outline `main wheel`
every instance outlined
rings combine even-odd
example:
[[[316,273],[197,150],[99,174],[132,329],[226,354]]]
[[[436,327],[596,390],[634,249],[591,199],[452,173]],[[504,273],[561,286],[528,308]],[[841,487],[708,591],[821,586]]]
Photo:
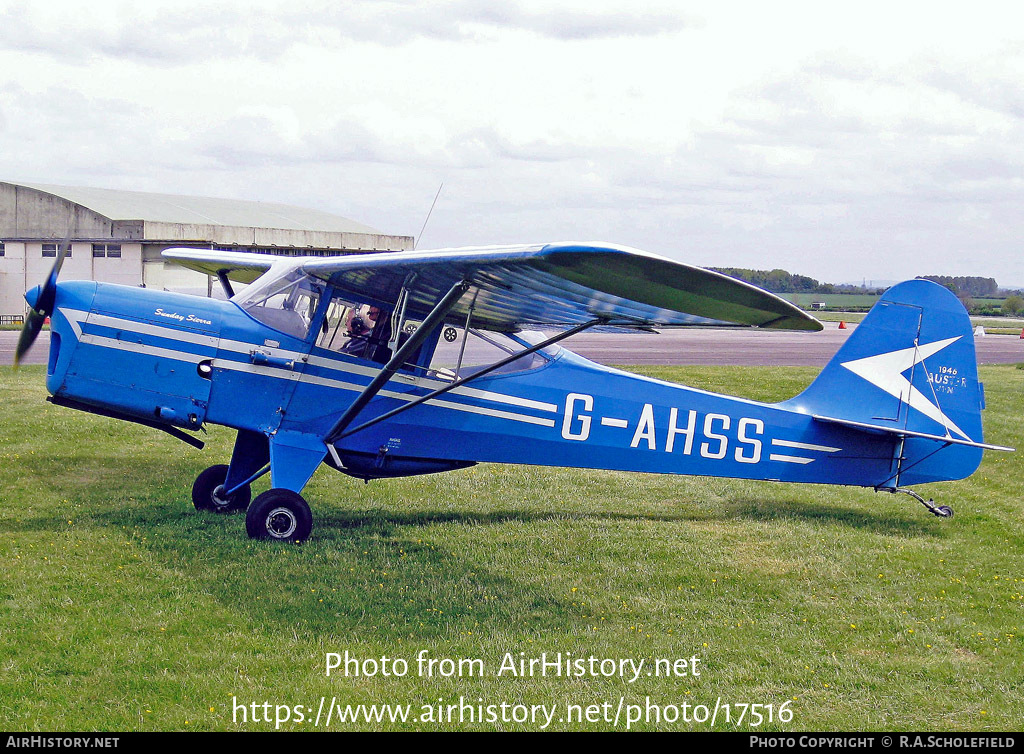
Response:
[[[192,500],[196,509],[223,513],[228,513],[244,509],[248,506],[251,499],[251,489],[249,485],[245,485],[229,495],[224,495],[224,488],[229,466],[221,464],[209,467],[198,475],[192,487]]]
[[[286,489],[274,488],[259,495],[248,509],[246,516],[246,528],[249,538],[295,542],[305,541],[309,537],[312,527],[312,516],[309,506],[299,494]]]

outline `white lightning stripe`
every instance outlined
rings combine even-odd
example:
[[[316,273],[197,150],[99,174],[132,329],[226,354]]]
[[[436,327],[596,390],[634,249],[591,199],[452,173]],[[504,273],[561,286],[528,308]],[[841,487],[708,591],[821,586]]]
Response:
[[[777,454],[770,454],[769,459],[773,461],[777,461],[800,464],[807,464],[812,462],[816,459],[793,456]]]
[[[601,417],[601,423],[603,426],[607,426],[619,428],[628,428],[628,420],[624,419],[620,419],[605,417]]]
[[[771,443],[773,445],[797,449],[817,451],[832,453],[840,451],[841,448],[832,447],[778,439],[772,439]]]
[[[270,367],[219,359],[214,361],[215,366],[234,371],[242,371],[277,378],[361,392],[365,386]],[[80,337],[80,343],[153,356],[189,363],[198,363],[210,357],[202,355],[131,342],[103,336],[88,334]],[[554,428],[556,422],[552,419],[542,418],[437,399],[428,402],[439,407]],[[386,390],[380,390],[380,395],[408,402],[415,400],[420,396]]]
[[[937,423],[942,424],[948,434],[950,429],[968,440],[972,439],[943,413],[941,409],[915,388],[903,374],[907,370],[960,339],[960,336],[842,363],[844,367],[901,401],[906,403]]]
[[[558,405],[464,386],[453,389],[451,393],[471,397],[554,413],[558,412]],[[305,363],[332,371],[374,377],[380,370],[358,364],[310,354]],[[221,340],[220,348],[233,352],[248,354],[257,346],[241,341]],[[276,348],[261,347],[267,349],[273,356],[288,359],[301,360],[307,357],[305,353]],[[416,384],[421,387],[435,389],[450,384],[442,381],[417,377]],[[408,379],[408,375],[398,375],[398,377]]]
[[[78,339],[80,339],[82,335],[81,322],[85,320],[89,313],[79,310],[75,310],[68,308],[58,308],[58,311],[64,315],[68,320]]]
[[[559,410],[557,405],[539,401],[463,386],[453,389],[451,393],[497,402],[554,413]],[[447,383],[437,381],[429,381],[430,383],[439,387]]]
[[[95,313],[90,313],[87,324],[97,324],[105,327],[114,328],[170,339],[216,348],[218,339],[214,336],[158,325],[128,320]],[[130,328],[123,326],[130,323]]]
[[[470,404],[457,403],[435,398],[430,400],[427,404],[461,411],[517,421],[542,426],[555,427],[555,419],[536,417],[481,407]],[[416,399],[420,396],[382,390],[380,394],[389,397],[410,402]]]
[[[286,371],[282,369],[227,360],[214,360],[214,367],[235,371],[239,371],[306,383],[358,392],[362,392],[365,386],[312,375]],[[549,427],[555,427],[555,420],[537,417],[437,399],[432,399],[428,404],[444,408]],[[419,395],[385,390],[381,390],[378,395],[408,402],[418,399]]]
[[[60,309],[70,322],[78,337],[82,337],[81,324],[88,318],[90,324],[95,323],[103,326],[218,348],[218,338],[177,329],[172,327],[140,322],[133,320],[69,309]],[[248,355],[255,349],[265,349],[274,357],[299,361],[306,359],[307,363],[336,372],[362,375],[373,378],[379,370],[357,364],[311,355],[307,358],[305,353],[277,348],[272,348],[242,341],[224,339],[219,341],[219,348],[236,353]],[[449,391],[454,394],[557,414],[558,408],[555,404],[464,386]],[[418,378],[417,385],[427,388],[438,388],[448,384],[442,381]]]
[[[79,339],[81,343],[124,351],[149,355],[189,363],[197,364],[210,357],[199,354],[194,354],[177,350],[139,344],[96,335],[86,334]]]

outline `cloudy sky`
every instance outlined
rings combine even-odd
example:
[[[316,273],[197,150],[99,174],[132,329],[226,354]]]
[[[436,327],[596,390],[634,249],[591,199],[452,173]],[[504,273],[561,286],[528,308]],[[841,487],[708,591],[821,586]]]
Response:
[[[781,267],[831,282],[896,279],[931,273],[993,276],[1003,285],[1024,286],[1024,6],[1014,2],[605,2],[594,0],[271,2],[22,2],[0,1],[0,179],[281,201],[327,210],[393,233],[417,235],[440,183],[445,185],[419,248],[532,241],[602,240],[631,245],[704,266]]]

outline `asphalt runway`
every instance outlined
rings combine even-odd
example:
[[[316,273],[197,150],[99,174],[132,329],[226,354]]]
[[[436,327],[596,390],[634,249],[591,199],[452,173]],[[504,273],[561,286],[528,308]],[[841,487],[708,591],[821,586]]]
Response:
[[[627,334],[583,333],[572,337],[563,343],[566,347],[585,357],[603,364],[636,365],[746,365],[769,366],[824,366],[837,351],[856,325],[841,331],[836,323],[825,323],[826,329],[819,332],[779,332],[748,329],[699,329],[669,330],[659,334]],[[980,364],[1003,364],[1024,362],[1024,341],[1015,335],[990,335],[974,339]],[[18,336],[17,331],[0,331],[0,365],[11,365]],[[44,330],[23,363],[30,364],[46,364],[50,332]]]

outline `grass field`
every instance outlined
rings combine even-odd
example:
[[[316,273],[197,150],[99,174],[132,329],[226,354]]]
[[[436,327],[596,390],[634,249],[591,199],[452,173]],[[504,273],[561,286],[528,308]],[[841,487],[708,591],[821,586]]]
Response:
[[[809,311],[813,302],[820,302],[830,309],[849,307],[868,309],[878,301],[881,296],[873,294],[819,294],[797,293],[783,293],[777,295]]]
[[[761,730],[1021,730],[1024,719],[1024,461],[1021,454],[987,454],[982,469],[966,481],[920,488],[956,509],[956,518],[940,521],[907,497],[831,487],[489,465],[443,475],[361,484],[324,468],[305,491],[317,517],[313,540],[297,547],[248,541],[241,518],[195,513],[188,498],[191,481],[204,466],[227,461],[233,434],[213,427],[204,453],[144,428],[52,407],[44,401],[42,367],[0,368],[0,483],[4,537],[0,550],[0,727],[10,730],[261,730],[275,724],[233,722],[233,702],[317,706],[321,697],[347,703],[448,704],[462,696],[477,704],[570,704],[665,704],[790,704],[791,722],[764,724]],[[572,653],[575,658],[701,658],[699,678],[520,678],[494,675],[505,653]],[[650,368],[644,373],[763,400],[792,396],[815,375],[812,368]],[[985,367],[987,441],[1023,447],[1024,369]],[[362,658],[410,659],[407,677],[325,677],[325,653],[347,651]],[[487,677],[418,678],[413,659],[421,649],[434,658],[481,658]],[[331,729],[536,729],[540,724],[363,723]],[[550,728],[609,729],[611,722],[561,723]],[[681,722],[634,726],[678,730],[712,727]],[[289,721],[283,729],[312,729]],[[715,729],[734,729],[719,718]]]

